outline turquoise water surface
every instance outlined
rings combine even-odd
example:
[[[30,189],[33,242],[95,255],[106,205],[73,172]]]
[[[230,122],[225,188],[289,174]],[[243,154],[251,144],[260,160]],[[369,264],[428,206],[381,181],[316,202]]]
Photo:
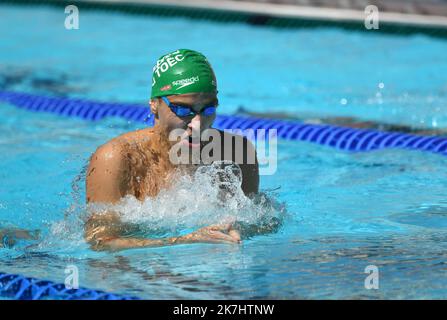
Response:
[[[261,176],[261,190],[285,207],[282,226],[275,232],[248,237],[241,245],[194,244],[160,248],[131,250],[113,254],[92,252],[82,239],[85,193],[84,169],[90,155],[100,145],[119,134],[145,126],[117,119],[108,119],[95,123],[22,110],[0,103],[0,227],[17,227],[41,231],[39,242],[20,242],[12,249],[0,249],[0,271],[64,282],[67,265],[78,266],[81,286],[151,299],[184,298],[200,299],[295,298],[351,299],[356,298],[417,299],[447,298],[447,192],[446,157],[414,151],[394,150],[352,154],[302,142],[278,141],[278,169],[275,175]],[[0,89],[38,94],[88,98],[95,100],[145,103],[148,99],[152,63],[163,53],[183,46],[204,52],[215,67],[219,85],[220,113],[235,114],[240,106],[254,112],[282,112],[305,118],[345,116],[425,128],[446,128],[447,76],[447,42],[423,36],[401,37],[377,34],[353,33],[332,28],[281,30],[234,24],[221,24],[174,18],[139,17],[107,12],[81,11],[79,30],[64,30],[64,12],[55,8],[0,6]],[[148,199],[143,206],[128,199],[122,206],[127,218],[152,227],[159,222],[148,216],[145,205],[158,206],[166,225],[179,221],[188,228],[199,227],[220,213],[212,204],[200,201],[200,208],[193,207],[196,200],[212,192],[201,185],[185,182],[154,200]],[[365,268],[370,265],[379,267],[380,285],[378,290],[365,290]],[[229,215],[253,217],[272,212],[248,203],[243,212],[227,207]],[[163,196],[190,204],[186,212],[168,201],[163,202]]]

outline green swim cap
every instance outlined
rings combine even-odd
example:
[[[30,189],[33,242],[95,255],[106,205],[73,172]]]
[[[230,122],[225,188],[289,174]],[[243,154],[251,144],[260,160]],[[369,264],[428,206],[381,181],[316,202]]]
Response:
[[[217,93],[217,87],[216,78],[213,69],[204,55],[196,51],[185,49],[179,49],[161,57],[153,68],[152,87],[151,98],[170,95],[205,92],[208,93]]]

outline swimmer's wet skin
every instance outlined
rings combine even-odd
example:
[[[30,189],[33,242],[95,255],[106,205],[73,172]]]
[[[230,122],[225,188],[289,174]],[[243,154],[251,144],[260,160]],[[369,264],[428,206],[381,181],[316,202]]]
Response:
[[[152,88],[150,103],[151,112],[155,115],[155,127],[127,133],[113,139],[98,148],[91,158],[86,178],[87,204],[99,203],[116,204],[127,195],[132,195],[141,201],[148,197],[155,197],[161,190],[171,185],[175,171],[184,174],[191,174],[199,167],[195,165],[173,164],[169,158],[169,151],[176,142],[168,141],[169,133],[176,129],[183,129],[184,133],[179,142],[191,149],[201,149],[208,143],[194,143],[194,137],[210,129],[224,140],[243,139],[243,153],[242,160],[235,156],[235,147],[233,143],[230,157],[225,152],[221,152],[221,160],[227,160],[237,163],[242,173],[242,181],[241,188],[246,196],[255,196],[259,191],[259,172],[255,148],[247,139],[211,128],[215,118],[218,104],[216,79],[213,69],[204,55],[192,50],[180,49],[160,57],[153,69]],[[151,247],[190,243],[241,243],[241,236],[231,223],[209,226],[183,236],[159,239],[153,239],[125,236],[131,232],[132,226],[123,223],[116,212],[109,211],[105,213],[94,212],[85,223],[85,238],[93,250],[104,250],[113,251],[134,248]],[[195,198],[192,193],[191,202]]]

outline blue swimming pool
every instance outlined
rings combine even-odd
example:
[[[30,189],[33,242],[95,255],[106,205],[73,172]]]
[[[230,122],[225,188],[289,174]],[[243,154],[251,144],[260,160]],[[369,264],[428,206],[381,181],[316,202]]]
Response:
[[[144,126],[112,117],[95,123],[22,110],[0,103],[0,153],[2,157],[0,176],[0,227],[17,227],[42,231],[39,242],[21,242],[11,249],[0,249],[0,270],[64,283],[66,266],[78,266],[81,286],[152,299],[186,298],[197,299],[297,298],[352,299],[357,298],[422,299],[447,297],[447,199],[446,157],[417,151],[385,150],[367,153],[347,153],[308,143],[280,140],[278,147],[278,169],[275,175],[261,176],[261,189],[286,208],[283,225],[277,232],[251,237],[238,246],[205,244],[134,250],[111,254],[91,251],[82,239],[82,217],[84,213],[85,179],[83,169],[95,148],[115,136]],[[445,108],[447,100],[447,42],[423,36],[404,37],[354,33],[330,28],[294,30],[279,30],[236,24],[220,24],[176,18],[137,17],[114,13],[89,11],[81,12],[79,30],[66,31],[63,26],[64,12],[53,8],[0,6],[0,29],[6,36],[0,43],[0,90],[98,100],[113,102],[144,103],[148,99],[152,63],[163,53],[179,47],[189,47],[206,53],[215,68],[219,84],[221,113],[234,114],[242,106],[252,112],[280,112],[308,119],[338,115],[425,128],[445,129],[447,125]],[[192,190],[201,195],[210,190],[185,180],[182,185],[142,205],[131,200],[122,205],[129,219],[142,219],[142,223],[158,223],[148,216],[148,207],[158,206],[167,228],[179,220],[188,227],[201,224],[218,210],[212,201],[200,203],[201,207],[185,211],[166,199],[196,199],[185,191]],[[380,289],[365,290],[365,267],[376,265],[380,273]],[[264,214],[261,207],[248,205],[246,215]],[[227,207],[228,214],[239,214],[233,207]]]

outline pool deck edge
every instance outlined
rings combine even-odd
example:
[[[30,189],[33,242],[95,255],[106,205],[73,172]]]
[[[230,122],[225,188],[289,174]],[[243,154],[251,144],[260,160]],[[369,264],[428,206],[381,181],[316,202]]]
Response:
[[[217,10],[258,15],[264,15],[282,18],[297,18],[339,21],[364,22],[366,15],[364,11],[348,9],[314,7],[282,4],[262,3],[244,1],[240,2],[223,0],[222,1],[200,0],[97,0],[84,0],[84,2],[89,2],[117,4],[158,5],[178,7],[182,7],[212,10]],[[447,28],[447,17],[440,16],[401,13],[393,12],[381,12],[379,7],[379,16],[380,22],[403,25],[416,26],[439,27]]]

